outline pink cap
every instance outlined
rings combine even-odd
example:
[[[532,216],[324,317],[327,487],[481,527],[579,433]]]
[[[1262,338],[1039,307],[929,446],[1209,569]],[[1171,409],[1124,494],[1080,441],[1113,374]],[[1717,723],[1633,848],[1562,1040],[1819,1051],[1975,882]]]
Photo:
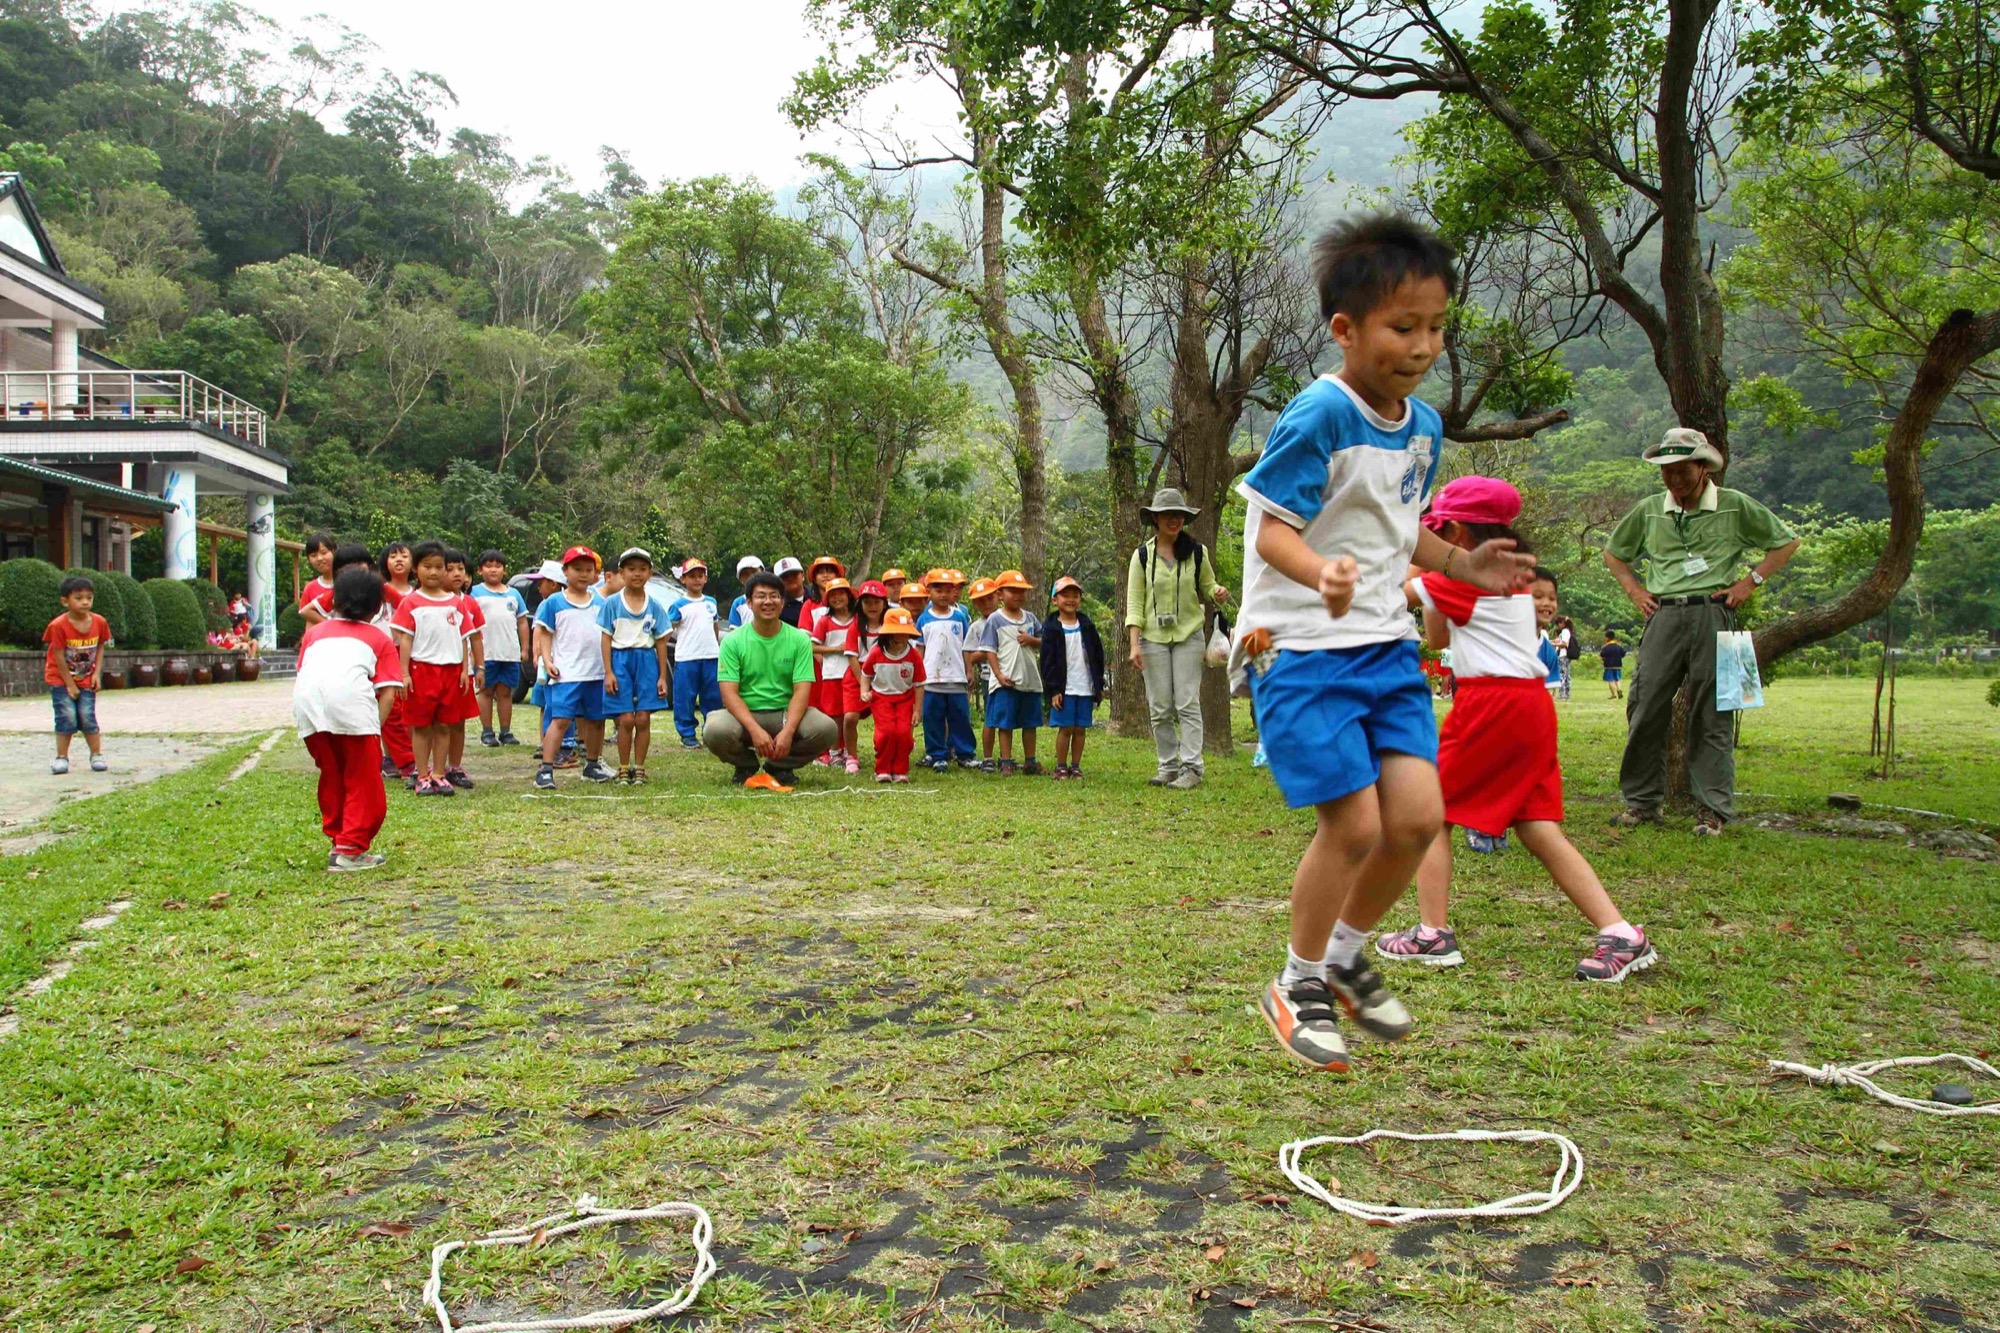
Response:
[[[1519,517],[1523,503],[1519,490],[1504,480],[1485,476],[1469,475],[1456,478],[1438,491],[1421,522],[1435,532],[1447,522],[1511,524]]]

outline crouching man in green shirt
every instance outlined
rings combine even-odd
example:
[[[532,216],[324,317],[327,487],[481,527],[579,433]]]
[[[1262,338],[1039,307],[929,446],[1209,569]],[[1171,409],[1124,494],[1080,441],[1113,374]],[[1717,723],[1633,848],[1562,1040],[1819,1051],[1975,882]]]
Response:
[[[1666,787],[1665,760],[1674,699],[1684,681],[1691,685],[1687,756],[1690,788],[1698,806],[1696,834],[1718,835],[1733,811],[1733,718],[1716,710],[1716,634],[1735,627],[1734,610],[1789,561],[1800,543],[1795,533],[1755,499],[1710,481],[1710,469],[1724,465],[1720,453],[1700,431],[1676,427],[1644,452],[1644,459],[1660,466],[1665,495],[1640,502],[1616,525],[1605,552],[1605,562],[1647,621],[1628,700],[1628,739],[1621,764],[1620,785],[1626,808],[1612,823],[1623,828],[1658,821]]]
[[[838,738],[838,723],[807,704],[816,673],[809,634],[782,621],[787,594],[779,577],[762,571],[750,579],[745,587],[752,618],[747,632],[731,633],[721,640],[718,674],[724,713],[710,714],[705,727],[704,745],[732,768],[735,782],[756,789],[790,789],[797,769],[825,752]]]

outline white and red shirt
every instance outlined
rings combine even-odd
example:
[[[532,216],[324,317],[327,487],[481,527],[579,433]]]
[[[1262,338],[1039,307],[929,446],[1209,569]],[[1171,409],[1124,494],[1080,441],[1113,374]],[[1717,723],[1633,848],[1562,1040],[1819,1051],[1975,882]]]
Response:
[[[329,618],[333,615],[332,598],[332,582],[317,577],[303,587],[299,595],[297,605],[303,616],[310,608],[316,611],[320,619]]]
[[[826,655],[819,658],[819,673],[822,679],[839,679],[847,675],[851,665],[850,657],[857,638],[859,618],[851,616],[843,622],[831,612],[822,608],[811,633],[814,641],[824,646],[842,649],[840,653]]]
[[[456,666],[466,661],[466,640],[477,630],[467,613],[466,598],[459,594],[431,595],[418,588],[403,599],[391,617],[391,628],[412,639],[411,662]]]
[[[887,653],[879,643],[860,660],[861,673],[870,690],[878,695],[899,696],[909,693],[926,679],[923,656],[910,647],[907,638],[895,654]]]
[[[1529,594],[1495,595],[1432,571],[1417,580],[1417,594],[1424,608],[1442,613],[1449,625],[1452,673],[1459,679],[1494,678],[1543,679],[1546,670],[1539,656],[1539,633],[1533,600]]]
[[[382,603],[372,623],[387,631],[391,629],[392,617],[402,601],[410,595],[409,591],[400,592],[385,581],[382,586]]]
[[[373,624],[330,618],[309,627],[301,638],[293,700],[295,722],[302,738],[317,733],[373,735],[381,732],[377,690],[403,684],[398,653],[389,635]]]

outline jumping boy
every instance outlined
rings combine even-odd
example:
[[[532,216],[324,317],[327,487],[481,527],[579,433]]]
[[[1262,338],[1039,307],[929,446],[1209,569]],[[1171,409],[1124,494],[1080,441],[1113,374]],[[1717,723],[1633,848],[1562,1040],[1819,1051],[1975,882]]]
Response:
[[[1615,631],[1607,629],[1604,636],[1604,643],[1600,650],[1600,656],[1603,668],[1603,678],[1608,687],[1609,697],[1614,700],[1623,698],[1622,685],[1622,665],[1628,651],[1618,640]]]
[[[441,542],[419,542],[412,551],[417,587],[401,601],[389,622],[399,648],[401,675],[410,685],[403,712],[411,731],[416,779],[412,789],[417,796],[454,796],[457,788],[438,773],[448,764],[449,731],[461,714],[462,701],[471,677],[471,650],[468,642],[474,633],[460,595],[446,590],[446,552]]]
[[[997,733],[999,774],[1037,776],[1043,771],[1036,758],[1037,730],[1041,721],[1043,685],[1039,662],[1041,623],[1025,606],[1026,594],[1032,587],[1019,570],[1006,570],[995,579],[1002,606],[987,618],[979,646],[992,662],[996,688],[987,703],[987,720]],[[1021,735],[1022,762],[1018,768],[1013,759],[1014,732]]]
[[[961,766],[971,767],[975,760],[970,719],[966,654],[970,617],[964,609],[955,605],[956,593],[945,570],[933,570],[921,586],[929,603],[913,618],[923,646],[926,687],[920,704],[925,746],[924,767],[945,772],[955,759]],[[903,597],[911,600],[919,585],[911,584],[902,589]]]
[[[1341,222],[1314,244],[1313,266],[1322,317],[1342,352],[1342,367],[1296,394],[1273,425],[1259,461],[1238,488],[1246,500],[1244,599],[1231,665],[1234,686],[1251,691],[1272,774],[1291,808],[1315,807],[1317,830],[1294,875],[1289,950],[1284,970],[1262,990],[1261,1008],[1282,1050],[1317,1069],[1345,1072],[1349,1054],[1336,1022],[1336,1002],[1366,1031],[1389,1041],[1407,1034],[1412,1020],[1360,951],[1369,931],[1402,893],[1442,823],[1434,714],[1402,588],[1410,562],[1501,593],[1525,587],[1531,562],[1502,540],[1461,551],[1418,525],[1443,438],[1438,412],[1411,396],[1440,354],[1455,277],[1454,254],[1438,237],[1401,216],[1379,215]]]
[[[691,557],[684,565],[680,580],[688,593],[667,607],[667,622],[672,632],[675,655],[671,693],[676,727],[685,750],[698,750],[697,713],[704,725],[708,714],[720,710],[718,608],[716,599],[703,593],[709,573],[704,562]]]
[[[532,784],[542,790],[555,788],[554,768],[565,732],[572,721],[577,724],[586,758],[580,775],[591,782],[608,782],[614,776],[601,760],[605,711],[605,674],[599,617],[604,600],[590,588],[600,569],[600,559],[592,549],[581,545],[568,548],[560,562],[567,586],[539,603],[534,619],[534,653],[549,682],[542,688],[543,728],[541,761]]]
[[[618,715],[617,745],[620,763],[614,779],[627,786],[647,782],[645,766],[650,750],[651,714],[671,706],[667,657],[667,613],[649,589],[653,563],[649,552],[635,546],[620,554],[618,568],[620,590],[602,601],[598,613],[605,712]]]
[[[324,832],[332,843],[327,869],[331,873],[364,871],[380,867],[386,858],[369,850],[387,812],[378,736],[403,681],[399,651],[375,621],[384,600],[383,582],[365,562],[335,575],[331,617],[307,629],[301,638],[293,697],[294,719],[301,736],[319,771],[318,798]]]
[[[63,609],[45,628],[43,639],[47,646],[44,676],[53,705],[56,754],[50,765],[52,775],[68,774],[71,738],[80,731],[85,736],[92,772],[105,772],[109,766],[101,751],[101,735],[95,712],[103,652],[113,641],[107,619],[93,611],[95,583],[86,576],[70,575],[59,584],[59,600]]]
[[[507,583],[507,568],[504,554],[491,548],[480,555],[478,563],[480,582],[471,592],[484,616],[479,694],[482,745],[490,747],[519,745],[511,730],[513,701],[521,683],[521,661],[529,655],[530,613],[523,595]]]

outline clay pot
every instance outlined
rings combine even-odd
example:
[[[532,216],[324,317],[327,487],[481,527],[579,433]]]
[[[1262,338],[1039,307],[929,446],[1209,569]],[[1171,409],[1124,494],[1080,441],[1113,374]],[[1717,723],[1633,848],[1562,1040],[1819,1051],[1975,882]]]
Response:
[[[189,663],[184,657],[170,657],[164,664],[161,674],[162,683],[171,686],[187,685],[191,677],[191,668]]]
[[[238,664],[234,659],[224,658],[214,663],[212,667],[212,678],[215,683],[231,683],[238,679]]]
[[[254,659],[244,659],[236,667],[238,681],[247,682],[255,682],[261,674],[261,663]]]
[[[214,683],[214,675],[213,668],[208,665],[198,665],[193,668],[191,675],[191,683],[197,685],[206,685]]]
[[[104,690],[118,690],[127,688],[127,678],[124,672],[106,669],[100,673],[100,688]]]
[[[155,663],[136,663],[131,669],[131,687],[137,688],[158,686],[160,679],[160,669]]]

